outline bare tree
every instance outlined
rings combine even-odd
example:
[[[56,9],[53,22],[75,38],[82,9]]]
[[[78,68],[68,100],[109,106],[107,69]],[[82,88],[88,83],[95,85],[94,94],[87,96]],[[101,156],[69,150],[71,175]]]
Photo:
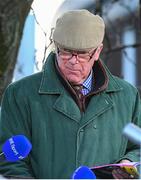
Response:
[[[0,0],[0,100],[1,102],[1,97],[3,92],[6,87],[11,81],[13,74],[14,68],[16,63],[17,55],[23,31],[24,24],[27,16],[29,12],[33,0]]]

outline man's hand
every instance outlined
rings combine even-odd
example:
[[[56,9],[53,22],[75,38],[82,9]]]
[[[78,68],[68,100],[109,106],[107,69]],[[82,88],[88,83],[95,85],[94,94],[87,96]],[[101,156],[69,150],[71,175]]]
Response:
[[[119,162],[121,163],[130,163],[131,161],[127,159],[124,159]]]
[[[136,167],[133,167],[124,166],[117,168],[117,169],[112,171],[112,174],[115,179],[137,179],[138,177],[138,175]],[[132,162],[126,159],[123,160],[119,162],[122,163],[129,163]]]

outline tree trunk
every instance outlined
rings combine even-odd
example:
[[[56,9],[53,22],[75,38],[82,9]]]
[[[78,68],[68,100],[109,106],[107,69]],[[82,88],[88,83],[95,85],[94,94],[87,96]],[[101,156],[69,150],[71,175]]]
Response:
[[[30,9],[33,0],[0,0],[0,102],[3,93],[8,84],[11,82],[13,75],[14,68],[16,63],[17,57],[18,52],[23,31],[25,21]]]

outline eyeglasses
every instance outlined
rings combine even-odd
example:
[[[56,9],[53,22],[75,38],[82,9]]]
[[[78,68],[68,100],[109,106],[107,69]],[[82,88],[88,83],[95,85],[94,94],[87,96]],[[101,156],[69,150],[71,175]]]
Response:
[[[62,60],[70,60],[74,55],[78,61],[84,63],[85,62],[89,62],[96,51],[96,50],[95,48],[92,52],[92,50],[89,52],[81,52],[83,51],[78,52],[74,52],[69,50],[65,50],[63,49],[57,48],[58,55],[60,56]]]

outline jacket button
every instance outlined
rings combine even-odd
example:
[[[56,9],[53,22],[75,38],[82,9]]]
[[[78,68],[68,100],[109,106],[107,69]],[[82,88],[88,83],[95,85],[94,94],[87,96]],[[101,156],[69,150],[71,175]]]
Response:
[[[94,127],[92,128],[96,129],[97,128],[96,124],[92,126]]]
[[[80,129],[80,132],[84,132],[84,129]]]

